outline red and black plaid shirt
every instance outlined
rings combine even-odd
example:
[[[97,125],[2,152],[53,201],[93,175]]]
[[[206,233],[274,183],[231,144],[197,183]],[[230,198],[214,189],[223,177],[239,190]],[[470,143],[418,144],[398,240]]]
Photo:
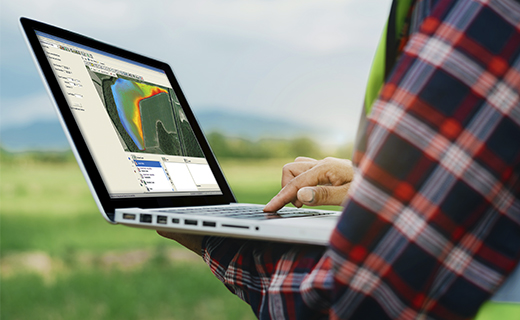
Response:
[[[470,319],[499,286],[520,260],[520,18],[520,4],[512,0],[418,0],[415,6],[410,38],[372,109],[362,142],[355,155],[358,173],[350,192],[350,199],[331,238],[329,248],[209,237],[205,239],[203,253],[213,272],[233,292],[250,304],[259,318],[292,319],[340,318],[365,319]]]

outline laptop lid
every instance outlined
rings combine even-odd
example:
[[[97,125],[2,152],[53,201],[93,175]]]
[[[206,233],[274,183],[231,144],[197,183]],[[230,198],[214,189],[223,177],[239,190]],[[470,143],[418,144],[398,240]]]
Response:
[[[62,125],[99,208],[107,220],[112,221],[116,208],[152,208],[226,204],[236,201],[208,143],[170,67],[165,63],[57,27],[22,17],[20,21],[26,39],[56,107]]]

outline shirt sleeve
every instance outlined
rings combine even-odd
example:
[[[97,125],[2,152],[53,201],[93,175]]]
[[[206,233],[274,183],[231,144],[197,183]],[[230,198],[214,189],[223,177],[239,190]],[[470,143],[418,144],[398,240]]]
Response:
[[[203,246],[203,257],[219,280],[223,282],[228,289],[250,305],[257,316],[261,319],[314,319],[327,318],[327,307],[322,310],[314,308],[304,300],[302,293],[305,289],[302,285],[309,276],[309,272],[314,269],[319,270],[320,260],[326,248],[321,246],[299,245],[260,241],[249,241],[229,238],[211,237],[206,237]],[[327,267],[323,274],[328,275]]]
[[[329,248],[310,247],[216,238],[207,238],[203,256],[215,273],[230,289],[250,304],[260,319],[315,319],[321,316],[332,319],[470,319],[520,261],[520,147],[520,4],[511,0],[467,1],[438,0],[410,39],[373,108],[355,157],[359,173],[351,188],[350,199],[331,238]]]

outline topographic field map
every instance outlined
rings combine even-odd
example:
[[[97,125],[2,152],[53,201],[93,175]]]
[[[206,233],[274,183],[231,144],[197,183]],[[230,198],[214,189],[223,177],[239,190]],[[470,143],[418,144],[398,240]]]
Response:
[[[100,96],[118,134],[125,151],[193,157],[205,157],[196,139],[192,129],[185,115],[175,94],[172,89],[154,85],[121,76],[115,77],[94,72],[87,67],[97,91]]]

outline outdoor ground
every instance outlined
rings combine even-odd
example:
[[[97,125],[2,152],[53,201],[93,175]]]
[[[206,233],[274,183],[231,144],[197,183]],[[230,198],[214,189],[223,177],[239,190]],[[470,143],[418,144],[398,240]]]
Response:
[[[103,220],[96,207],[76,162],[44,163],[37,161],[16,161],[9,163],[0,163],[0,281],[0,319],[7,319],[254,319],[249,306],[230,293],[212,274],[200,258],[171,241],[160,237],[152,231],[110,225]],[[278,190],[282,165],[288,160],[253,161],[249,160],[229,161],[222,162],[223,169],[239,201],[265,204]]]

